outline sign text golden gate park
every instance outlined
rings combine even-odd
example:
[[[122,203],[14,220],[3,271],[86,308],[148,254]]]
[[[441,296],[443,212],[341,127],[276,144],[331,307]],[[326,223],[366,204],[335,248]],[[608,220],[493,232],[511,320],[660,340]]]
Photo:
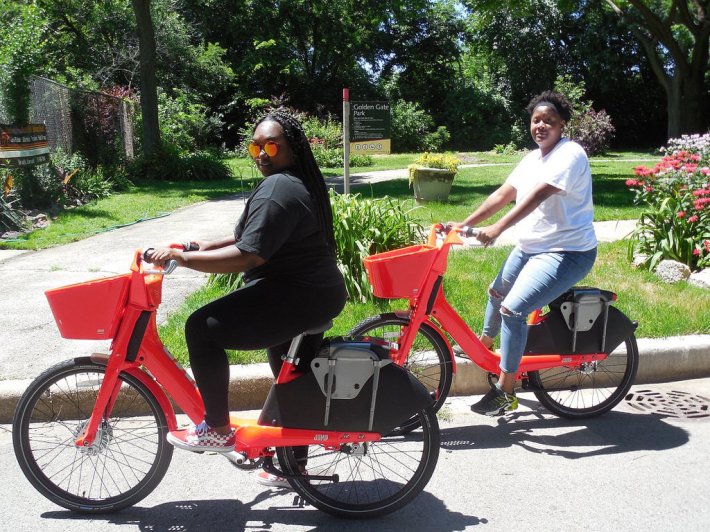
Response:
[[[391,150],[391,128],[390,105],[388,101],[363,101],[359,102],[353,101],[350,105],[350,154],[389,154]]]
[[[45,124],[31,124],[23,126],[0,124],[0,167],[26,167],[49,162],[49,149],[46,128]]]

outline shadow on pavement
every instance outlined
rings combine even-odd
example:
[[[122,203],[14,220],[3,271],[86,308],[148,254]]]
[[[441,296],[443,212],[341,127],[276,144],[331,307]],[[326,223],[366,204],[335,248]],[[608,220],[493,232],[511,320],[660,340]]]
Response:
[[[382,518],[365,520],[341,519],[324,513],[310,506],[304,506],[297,494],[293,494],[293,505],[253,509],[253,505],[262,503],[271,496],[269,491],[261,494],[251,503],[244,503],[237,500],[209,500],[179,501],[161,504],[150,508],[136,507],[126,509],[114,514],[94,516],[83,516],[67,511],[46,512],[41,516],[45,519],[66,520],[68,526],[84,521],[91,521],[94,525],[102,520],[112,524],[137,526],[142,531],[179,531],[184,532],[196,530],[225,531],[282,529],[286,526],[306,527],[310,530],[333,530],[337,528],[339,532],[358,531],[365,529],[372,531],[390,531],[412,526],[419,530],[462,531],[468,527],[488,523],[487,519],[448,511],[444,503],[425,491],[403,509]]]
[[[516,413],[497,419],[497,426],[477,425],[442,429],[441,434],[441,448],[450,451],[469,449],[491,449],[511,447],[516,445],[531,452],[548,454],[574,459],[639,451],[661,451],[681,446],[689,441],[688,431],[667,423],[659,416],[611,411],[599,417],[582,420],[571,420],[543,415],[535,411]]]

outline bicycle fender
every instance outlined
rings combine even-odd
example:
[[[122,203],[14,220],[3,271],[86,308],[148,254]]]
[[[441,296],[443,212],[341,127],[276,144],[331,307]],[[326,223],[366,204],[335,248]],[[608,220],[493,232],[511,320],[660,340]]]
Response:
[[[143,371],[137,367],[130,367],[122,371],[139,381],[154,395],[165,415],[169,431],[177,430],[177,424],[176,415],[172,404],[163,390],[156,382]],[[94,353],[89,357],[80,357],[75,360],[87,360],[105,366],[108,364],[109,355],[98,353]]]

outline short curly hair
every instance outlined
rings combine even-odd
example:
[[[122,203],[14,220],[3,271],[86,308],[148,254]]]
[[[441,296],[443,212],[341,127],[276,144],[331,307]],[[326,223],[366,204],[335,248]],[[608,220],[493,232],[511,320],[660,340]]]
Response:
[[[568,99],[562,94],[552,91],[547,90],[532,98],[526,108],[527,112],[532,115],[536,107],[547,104],[555,108],[557,112],[564,121],[569,121],[572,115],[572,107]]]

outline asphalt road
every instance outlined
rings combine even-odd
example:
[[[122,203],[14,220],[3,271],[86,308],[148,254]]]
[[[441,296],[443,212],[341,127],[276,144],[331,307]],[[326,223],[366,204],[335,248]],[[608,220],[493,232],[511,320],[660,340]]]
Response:
[[[450,398],[442,420],[442,448],[437,468],[426,490],[406,508],[383,518],[364,522],[338,519],[307,506],[301,507],[292,492],[266,490],[251,480],[249,472],[238,471],[221,456],[193,454],[176,450],[169,472],[154,492],[136,506],[104,517],[84,518],[54,505],[35,492],[18,468],[12,449],[10,427],[0,425],[0,469],[2,473],[2,530],[25,531],[120,530],[165,531],[213,530],[217,531],[388,530],[485,531],[655,530],[710,531],[710,379],[633,387],[629,398],[610,413],[588,421],[561,420],[540,409],[533,395],[521,394],[521,408],[508,418],[486,418],[469,413],[468,407],[476,397]]]

